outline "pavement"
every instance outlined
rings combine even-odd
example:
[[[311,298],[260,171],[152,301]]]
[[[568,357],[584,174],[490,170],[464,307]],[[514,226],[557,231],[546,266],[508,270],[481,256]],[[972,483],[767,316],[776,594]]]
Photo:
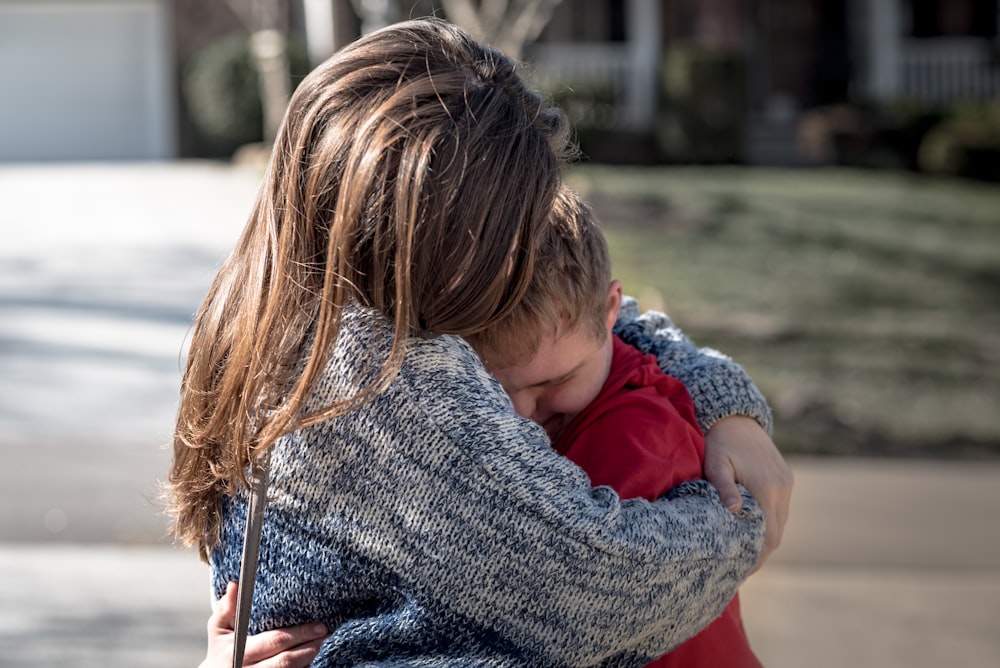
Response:
[[[195,666],[203,656],[208,603],[207,569],[193,553],[170,544],[156,492],[169,462],[168,445],[190,319],[219,263],[236,240],[261,180],[260,169],[205,162],[0,165],[0,453],[0,666]],[[744,617],[752,645],[768,668],[999,666],[1000,657],[1000,462],[791,458],[797,486],[783,546],[742,590]]]

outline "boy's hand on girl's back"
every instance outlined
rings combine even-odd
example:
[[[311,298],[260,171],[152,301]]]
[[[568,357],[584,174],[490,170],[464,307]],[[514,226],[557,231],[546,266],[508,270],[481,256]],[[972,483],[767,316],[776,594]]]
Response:
[[[329,634],[324,624],[313,623],[263,632],[247,637],[243,666],[258,668],[304,668],[309,666],[318,653],[323,641]],[[230,582],[224,595],[216,604],[207,625],[208,633],[208,649],[206,658],[198,668],[231,668],[233,660],[235,618],[237,606],[237,584]]]
[[[793,484],[793,474],[772,440],[755,419],[735,415],[717,422],[706,435],[706,450],[704,470],[706,479],[717,488],[724,504],[735,512],[742,506],[742,499],[735,484],[742,484],[752,494],[764,513],[766,533],[764,550],[755,570],[760,568],[771,554],[780,544],[788,516]]]

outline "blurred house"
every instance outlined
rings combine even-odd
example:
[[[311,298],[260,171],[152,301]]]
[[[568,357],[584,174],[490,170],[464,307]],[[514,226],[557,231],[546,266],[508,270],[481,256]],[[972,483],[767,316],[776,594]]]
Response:
[[[959,101],[1000,97],[1000,0],[563,0],[539,40],[525,49],[529,75],[567,108],[577,125],[585,149],[593,158],[635,162],[742,162],[754,164],[798,164],[833,160],[834,142],[868,132],[872,121],[861,112],[904,102],[938,109]],[[98,159],[152,159],[225,154],[226,149],[208,147],[192,115],[185,83],[192,60],[206,47],[231,34],[253,30],[236,9],[252,0],[0,0],[0,161]],[[313,64],[375,24],[375,8],[381,7],[386,20],[442,11],[436,0],[275,0],[282,10],[280,28],[294,35]]]
[[[56,160],[161,159],[176,155],[175,131],[177,116],[172,52],[171,0],[0,0],[0,161]]]
[[[942,108],[960,101],[1000,97],[1000,0],[624,0],[564,1],[541,40],[527,51],[541,81],[553,91],[567,90],[567,106],[584,127],[612,137],[597,148],[603,152],[618,147],[657,155],[624,155],[620,158],[747,162],[757,164],[795,164],[823,158],[817,135],[847,132],[860,122],[856,109],[844,109],[844,103],[874,107],[902,103]],[[638,141],[621,141],[631,133]]]

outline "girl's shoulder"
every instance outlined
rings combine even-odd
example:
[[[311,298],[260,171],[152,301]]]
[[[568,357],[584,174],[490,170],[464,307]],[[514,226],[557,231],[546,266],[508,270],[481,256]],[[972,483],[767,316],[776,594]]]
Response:
[[[512,410],[510,402],[499,383],[485,370],[477,354],[465,340],[456,335],[435,335],[426,337],[409,337],[403,363],[390,388],[390,393],[405,391],[413,401],[430,404],[438,408],[461,407],[465,410]],[[326,382],[340,386],[341,391],[355,389],[375,381],[389,356],[393,341],[392,324],[385,315],[373,309],[351,305],[344,310],[340,335],[328,365]]]

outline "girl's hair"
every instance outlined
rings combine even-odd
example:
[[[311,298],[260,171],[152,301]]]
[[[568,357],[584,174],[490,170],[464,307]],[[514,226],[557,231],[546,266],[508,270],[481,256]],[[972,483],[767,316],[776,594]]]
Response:
[[[609,249],[592,208],[576,193],[563,185],[554,201],[549,222],[538,245],[533,275],[522,299],[494,326],[467,337],[488,368],[495,369],[526,362],[535,354],[544,335],[581,329],[600,342],[607,336],[606,323],[609,287],[612,273]]]
[[[560,181],[560,168],[570,148],[568,127],[563,114],[525,86],[511,58],[473,41],[465,32],[440,20],[426,19],[396,24],[355,41],[307,76],[296,90],[275,143],[267,174],[242,236],[215,279],[197,317],[182,385],[167,492],[176,536],[188,545],[197,544],[204,559],[218,539],[220,498],[247,484],[247,466],[286,432],[352,411],[390,383],[402,365],[409,337],[439,334],[473,335],[503,318],[521,298],[532,275],[535,249]],[[343,310],[350,302],[380,310],[393,322],[395,334],[390,353],[375,383],[308,414],[305,403],[326,365],[338,335]]]

